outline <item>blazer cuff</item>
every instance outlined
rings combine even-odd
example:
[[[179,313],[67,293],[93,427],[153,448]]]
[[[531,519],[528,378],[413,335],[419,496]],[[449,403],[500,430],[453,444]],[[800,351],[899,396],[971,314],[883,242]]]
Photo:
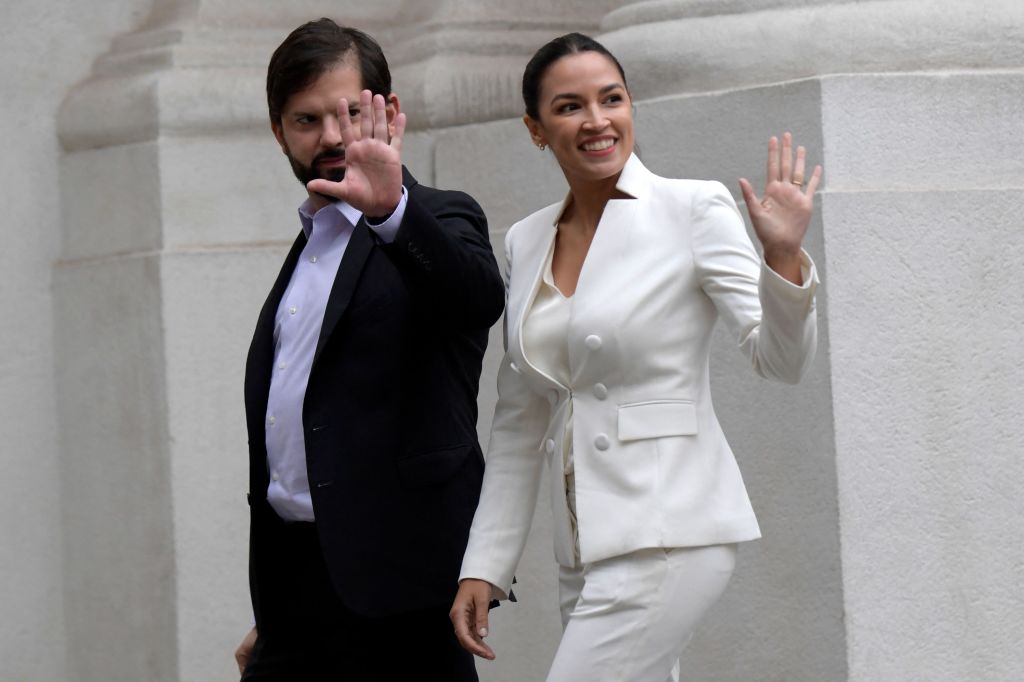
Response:
[[[491,585],[491,600],[508,600],[511,589],[511,583],[514,578],[508,580],[508,584],[503,588],[498,586],[502,579],[493,576],[487,577],[487,571],[478,569],[481,567],[464,566],[459,578],[459,582],[465,579],[474,579],[486,581]]]
[[[805,250],[801,249],[801,270],[802,284],[798,285],[789,281],[770,268],[762,256],[761,261],[761,280],[764,293],[794,303],[802,302],[808,305],[812,302],[819,282],[819,278],[813,261]]]

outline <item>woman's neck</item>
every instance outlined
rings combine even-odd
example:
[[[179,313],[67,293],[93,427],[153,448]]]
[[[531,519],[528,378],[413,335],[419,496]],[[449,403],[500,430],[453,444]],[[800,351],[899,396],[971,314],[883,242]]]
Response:
[[[608,200],[623,195],[615,189],[619,174],[599,181],[590,180],[577,180],[567,179],[570,187],[570,202],[561,221],[585,232],[591,234],[595,232]]]

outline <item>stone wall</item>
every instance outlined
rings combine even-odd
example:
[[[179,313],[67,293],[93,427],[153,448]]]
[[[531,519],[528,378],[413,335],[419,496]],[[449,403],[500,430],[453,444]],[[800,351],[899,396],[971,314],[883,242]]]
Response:
[[[759,179],[766,137],[790,128],[827,170],[807,245],[822,272],[819,358],[801,387],[780,387],[755,379],[722,333],[712,361],[716,406],[745,475],[766,539],[743,546],[734,582],[687,651],[685,679],[709,681],[1007,680],[1024,674],[1020,609],[1024,538],[1020,523],[1022,380],[1017,320],[1024,310],[1020,284],[1024,247],[1017,204],[1024,186],[1021,111],[1024,106],[1024,7],[1014,0],[870,0],[680,0],[500,3],[493,0],[389,0],[385,2],[189,0],[127,0],[89,5],[14,0],[4,27],[4,121],[13,133],[2,169],[8,204],[1,297],[9,322],[0,327],[0,404],[9,418],[2,457],[8,472],[0,499],[7,518],[0,604],[15,616],[0,635],[12,680],[233,680],[231,652],[250,623],[246,581],[245,437],[241,398],[244,354],[257,312],[295,229],[294,208],[303,197],[268,130],[262,86],[268,54],[295,24],[324,14],[364,28],[382,39],[410,125],[405,160],[422,182],[468,190],[487,210],[497,253],[510,222],[561,197],[565,186],[554,159],[532,147],[519,119],[518,78],[529,54],[546,39],[571,29],[594,33],[620,57],[637,101],[637,129],[645,163],[659,174],[719,179],[735,191],[738,175]],[[558,638],[549,514],[542,503],[519,574],[519,604],[495,611],[493,642],[500,660],[479,667],[487,682],[542,679]],[[481,435],[486,442],[500,337],[495,330],[481,388]]]

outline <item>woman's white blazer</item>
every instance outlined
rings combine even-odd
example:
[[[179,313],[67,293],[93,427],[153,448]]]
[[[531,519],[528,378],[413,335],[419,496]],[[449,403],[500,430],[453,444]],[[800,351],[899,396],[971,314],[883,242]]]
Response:
[[[498,373],[498,395],[480,498],[460,576],[492,582],[500,596],[507,594],[530,527],[545,461],[549,462],[556,559],[561,565],[574,565],[574,542],[567,510],[560,448],[571,403],[579,558],[584,564],[646,548],[695,546],[746,541],[761,535],[736,462],[715,416],[709,388],[709,346],[715,321],[721,317],[758,375],[795,384],[813,358],[816,342],[814,291],[818,281],[812,261],[803,253],[803,286],[792,285],[767,267],[754,249],[734,201],[722,183],[658,177],[632,155],[621,174],[616,187],[629,197],[608,202],[585,260],[574,296],[567,338],[571,389],[539,370],[524,351],[520,331],[536,294],[565,202],[548,206],[510,227],[504,244],[509,265],[506,316],[506,353]]]

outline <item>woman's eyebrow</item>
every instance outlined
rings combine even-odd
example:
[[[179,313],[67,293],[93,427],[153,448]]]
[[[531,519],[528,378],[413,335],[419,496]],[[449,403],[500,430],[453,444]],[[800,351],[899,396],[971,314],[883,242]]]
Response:
[[[551,101],[554,102],[560,99],[581,99],[580,95],[576,93],[561,93],[552,97]],[[623,85],[619,83],[613,83],[602,87],[599,91],[599,94],[606,94],[606,93],[616,89],[624,89]]]

